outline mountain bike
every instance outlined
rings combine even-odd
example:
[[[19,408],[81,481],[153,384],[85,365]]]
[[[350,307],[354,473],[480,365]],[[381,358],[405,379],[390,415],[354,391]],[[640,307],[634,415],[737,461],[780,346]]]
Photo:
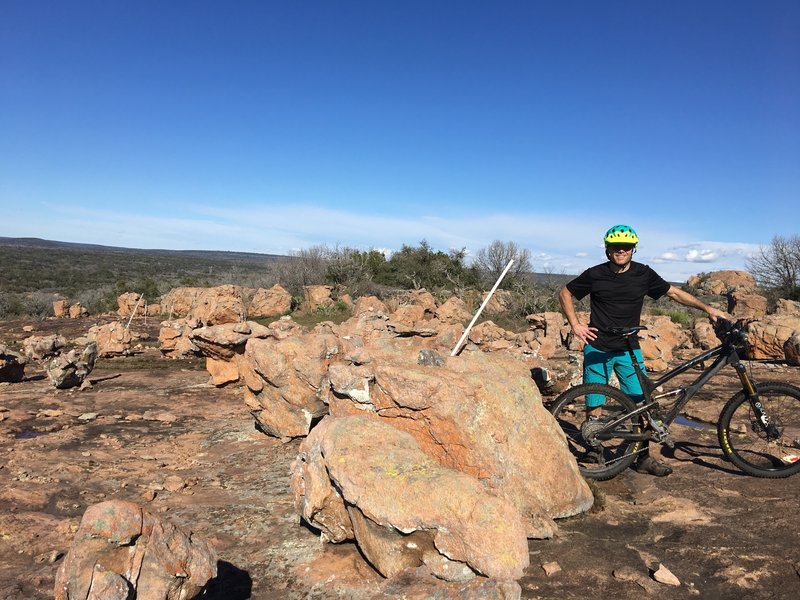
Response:
[[[604,384],[581,384],[566,390],[553,401],[550,410],[565,433],[568,445],[584,477],[599,480],[611,479],[633,463],[648,439],[674,448],[669,427],[692,397],[726,365],[732,365],[738,376],[743,389],[729,399],[722,409],[716,426],[718,441],[725,457],[745,473],[758,477],[779,478],[791,476],[800,471],[800,388],[780,381],[754,382],[738,354],[746,345],[745,322],[717,319],[714,329],[721,345],[699,354],[656,379],[648,378],[636,359],[631,337],[647,327],[615,328],[607,332],[624,338],[645,398],[637,404],[618,388]],[[590,394],[605,396],[603,415],[598,421],[585,421],[586,396]],[[703,371],[691,384],[664,391],[663,386],[678,375],[697,367]]]

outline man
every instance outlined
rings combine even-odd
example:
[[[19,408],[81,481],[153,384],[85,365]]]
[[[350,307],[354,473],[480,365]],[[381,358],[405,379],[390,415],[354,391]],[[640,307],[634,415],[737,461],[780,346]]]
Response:
[[[645,296],[657,299],[665,295],[680,304],[706,312],[713,322],[719,317],[730,318],[725,313],[702,302],[690,294],[669,284],[647,265],[631,261],[640,240],[635,231],[627,225],[615,225],[604,235],[605,251],[608,261],[590,268],[568,283],[559,294],[560,304],[574,334],[585,343],[583,375],[583,383],[608,383],[612,369],[616,375],[622,390],[636,402],[643,401],[643,393],[623,338],[607,333],[610,328],[639,326]],[[646,441],[634,466],[637,471],[658,476],[667,476],[673,471],[670,467],[657,461],[649,455],[648,443]],[[586,401],[586,421],[598,420],[606,397],[589,395]],[[580,299],[590,294],[590,322],[583,325],[577,317],[572,297]],[[642,369],[644,365],[636,336],[633,337],[634,353]]]

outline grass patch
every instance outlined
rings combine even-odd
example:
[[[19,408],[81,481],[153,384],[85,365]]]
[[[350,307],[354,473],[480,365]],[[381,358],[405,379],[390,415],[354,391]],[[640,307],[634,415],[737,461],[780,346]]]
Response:
[[[598,482],[589,478],[585,478],[586,481],[594,497],[594,503],[589,512],[594,513],[603,512],[606,507],[606,494],[600,487]]]
[[[123,357],[110,357],[98,358],[94,368],[112,371],[160,370],[205,370],[205,359],[201,357],[193,357],[182,359],[176,359],[164,358],[159,356],[140,354]]]
[[[650,315],[657,316],[668,316],[672,322],[687,328],[692,328],[695,321],[695,315],[687,310],[681,309],[665,309],[654,307],[649,312]]]

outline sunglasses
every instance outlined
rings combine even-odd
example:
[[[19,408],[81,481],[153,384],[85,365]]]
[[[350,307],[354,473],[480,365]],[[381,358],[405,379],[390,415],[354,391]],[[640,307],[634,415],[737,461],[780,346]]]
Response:
[[[633,244],[609,244],[608,247],[611,252],[614,252],[619,250],[629,252],[636,246]]]

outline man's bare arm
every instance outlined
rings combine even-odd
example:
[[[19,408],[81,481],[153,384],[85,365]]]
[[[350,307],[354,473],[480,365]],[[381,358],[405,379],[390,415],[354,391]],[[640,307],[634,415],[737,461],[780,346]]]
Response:
[[[559,293],[559,301],[563,312],[574,334],[581,339],[585,343],[589,343],[597,337],[596,332],[596,328],[581,324],[577,316],[572,298],[572,295],[565,286]]]
[[[716,321],[718,317],[730,320],[732,317],[726,313],[720,310],[705,304],[694,296],[683,290],[671,285],[666,295],[671,299],[685,306],[702,310],[708,314],[712,321]]]

